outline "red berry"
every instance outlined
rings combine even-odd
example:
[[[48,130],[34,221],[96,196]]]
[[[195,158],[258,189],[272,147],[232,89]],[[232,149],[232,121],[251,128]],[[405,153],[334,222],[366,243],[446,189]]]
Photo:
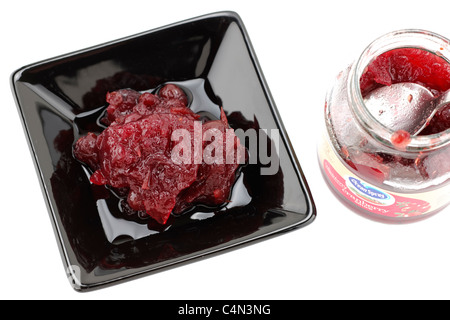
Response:
[[[441,109],[439,110],[431,120],[428,126],[423,130],[421,134],[423,135],[428,134],[435,134],[446,130],[450,128],[450,105],[448,105]]]
[[[160,93],[158,93],[161,98],[168,100],[175,99],[175,100],[179,100],[186,106],[188,102],[186,95],[182,89],[177,86],[173,84],[168,84],[161,88],[159,92]]]
[[[139,98],[139,103],[143,103],[145,106],[150,107],[155,106],[158,104],[159,100],[158,96],[155,95],[150,93],[143,93]]]
[[[395,147],[400,148],[404,148],[408,145],[411,140],[411,137],[409,132],[403,130],[399,130],[393,133],[391,137],[391,141]]]

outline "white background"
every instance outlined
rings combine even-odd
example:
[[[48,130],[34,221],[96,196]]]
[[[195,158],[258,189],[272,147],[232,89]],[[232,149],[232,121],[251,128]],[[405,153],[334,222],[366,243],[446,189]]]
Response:
[[[345,299],[450,299],[450,207],[426,220],[410,224],[394,225],[375,222],[349,211],[328,189],[320,173],[316,155],[317,138],[321,130],[325,94],[333,77],[357,57],[372,40],[388,32],[405,28],[422,28],[450,37],[449,5],[444,1],[341,1],[255,1],[243,0],[211,1],[186,0],[156,1],[75,1],[70,3],[58,1],[6,1],[0,13],[1,35],[0,82],[1,112],[0,139],[1,145],[0,298],[5,299]],[[268,83],[316,202],[318,214],[316,220],[310,225],[284,235],[211,258],[111,287],[88,293],[75,293],[67,280],[38,180],[11,91],[9,77],[14,70],[24,65],[204,14],[224,10],[236,11],[243,20]]]

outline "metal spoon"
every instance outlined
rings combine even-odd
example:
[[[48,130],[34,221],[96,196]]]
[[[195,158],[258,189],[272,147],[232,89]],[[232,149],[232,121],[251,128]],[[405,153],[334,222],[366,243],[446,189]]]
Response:
[[[426,88],[418,84],[412,83],[399,83],[388,86],[381,87],[370,92],[364,99],[365,106],[373,116],[381,123],[385,126],[395,131],[400,130],[404,130],[408,132],[412,135],[416,135],[422,131],[428,124],[437,111],[450,102],[450,89],[441,95],[436,97]]]

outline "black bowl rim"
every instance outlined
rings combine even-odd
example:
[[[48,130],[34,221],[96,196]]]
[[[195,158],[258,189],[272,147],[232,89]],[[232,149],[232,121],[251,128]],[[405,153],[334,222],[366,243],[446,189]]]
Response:
[[[89,47],[28,64],[15,70],[10,77],[10,82],[11,88],[31,153],[35,167],[50,216],[62,258],[66,268],[70,266],[70,262],[64,248],[65,244],[58,224],[48,197],[44,180],[40,174],[37,155],[33,148],[32,139],[29,132],[19,99],[19,95],[16,88],[16,84],[23,73],[30,69],[50,63],[66,59],[129,40],[189,23],[194,23],[205,19],[218,18],[222,17],[234,19],[237,23],[242,33],[257,74],[267,99],[276,123],[280,130],[280,134],[286,145],[293,167],[300,178],[299,182],[303,189],[306,203],[307,211],[304,219],[300,220],[295,224],[285,228],[281,228],[270,233],[265,233],[231,246],[225,246],[204,252],[200,252],[195,256],[159,268],[137,272],[124,277],[117,278],[110,281],[87,285],[83,284],[72,285],[75,290],[81,292],[96,289],[143,276],[169,268],[189,263],[193,260],[197,261],[224,252],[239,248],[266,238],[309,225],[314,221],[317,213],[316,207],[309,187],[283,123],[270,91],[246,29],[240,16],[235,11],[218,11],[173,23],[163,26]]]

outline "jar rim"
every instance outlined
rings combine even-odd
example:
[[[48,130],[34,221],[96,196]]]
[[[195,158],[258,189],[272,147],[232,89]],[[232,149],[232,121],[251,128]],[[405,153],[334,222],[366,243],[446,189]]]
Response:
[[[450,62],[450,40],[440,35],[429,31],[418,29],[404,29],[388,33],[378,38],[368,45],[353,65],[348,80],[348,93],[350,104],[361,126],[376,140],[393,149],[398,149],[391,141],[391,137],[396,131],[381,124],[371,113],[365,105],[360,86],[360,77],[371,61],[378,56],[390,50],[409,47],[423,49],[432,52],[439,52],[439,55]],[[433,150],[446,146],[450,144],[450,128],[446,130],[438,133],[427,135],[412,135],[408,146],[401,151],[412,152],[417,152]]]

